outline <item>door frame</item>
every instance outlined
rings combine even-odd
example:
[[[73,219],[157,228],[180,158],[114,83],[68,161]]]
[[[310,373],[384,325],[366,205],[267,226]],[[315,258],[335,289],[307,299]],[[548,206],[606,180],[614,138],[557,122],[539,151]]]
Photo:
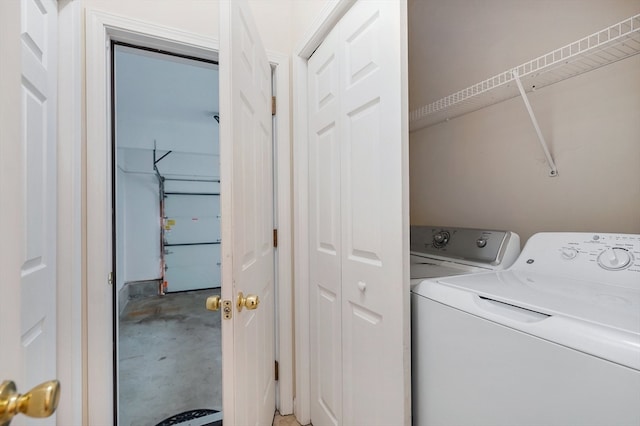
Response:
[[[111,40],[214,60],[218,60],[220,40],[88,8],[86,14],[86,159],[85,167],[86,175],[86,302],[86,342],[87,424],[112,423],[114,418],[113,398],[104,398],[104,395],[114,395],[114,344],[112,287],[109,283],[109,275],[112,270],[112,236],[111,199],[112,192],[111,165],[113,160],[111,152],[111,79],[109,63]],[[278,311],[276,329],[280,376],[278,392],[279,408],[282,413],[293,412],[293,373],[292,282],[291,197],[291,171],[289,124],[289,72],[288,55],[267,51],[268,58],[275,70],[275,83],[279,114],[275,115],[276,131],[277,169],[274,175],[277,192],[277,221],[279,228],[277,255],[278,273],[276,284]],[[233,401],[223,400],[224,412],[233,412]],[[225,255],[230,249],[223,249],[223,265],[231,260]],[[228,226],[223,219],[222,227]]]
[[[294,50],[293,59],[293,130],[296,143],[294,147],[294,232],[295,236],[294,245],[296,256],[294,260],[294,280],[296,284],[295,299],[295,306],[307,308],[295,310],[295,346],[296,396],[294,410],[297,420],[302,424],[311,423],[310,368],[310,321],[309,308],[310,304],[309,281],[309,234],[308,187],[309,183],[308,168],[308,105],[307,82],[308,60],[330,32],[357,0],[338,0],[326,4]]]
[[[84,338],[83,325],[83,265],[82,158],[83,149],[82,126],[82,5],[80,0],[58,0],[58,101],[57,174],[57,286],[57,374],[62,386],[62,396],[57,411],[58,424],[86,424],[83,417],[86,405],[83,389]]]

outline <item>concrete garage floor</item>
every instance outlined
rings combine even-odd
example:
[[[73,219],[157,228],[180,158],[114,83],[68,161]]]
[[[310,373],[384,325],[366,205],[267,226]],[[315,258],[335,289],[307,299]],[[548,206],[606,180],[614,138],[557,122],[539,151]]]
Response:
[[[222,410],[220,313],[207,311],[204,306],[206,297],[219,293],[219,289],[167,294],[163,296],[139,296],[129,301],[120,316],[119,337],[119,426],[152,426],[172,416],[189,410],[202,409]]]
[[[138,292],[127,303],[120,316],[119,329],[119,426],[153,426],[174,415],[196,409],[211,409],[222,411],[221,372],[220,314],[205,310],[205,298],[220,293],[220,289],[168,294],[164,296],[151,295]],[[273,426],[300,426],[293,416],[281,416],[276,412]],[[152,290],[158,286],[153,283]]]

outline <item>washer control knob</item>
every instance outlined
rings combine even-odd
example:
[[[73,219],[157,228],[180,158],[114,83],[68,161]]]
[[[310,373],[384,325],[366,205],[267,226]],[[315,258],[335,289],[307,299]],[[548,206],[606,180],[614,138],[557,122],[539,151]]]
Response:
[[[599,265],[603,268],[609,270],[620,270],[624,269],[628,267],[632,264],[633,258],[630,252],[624,248],[618,247],[612,247],[614,248],[609,248],[600,253],[597,259]]]
[[[442,248],[443,247],[448,243],[450,236],[449,232],[445,231],[440,231],[433,236],[433,243],[434,247],[438,248]]]
[[[561,257],[566,260],[571,260],[577,257],[578,253],[578,252],[575,248],[571,247],[566,247],[561,249]]]
[[[482,248],[486,246],[487,244],[487,239],[485,238],[480,238],[476,240],[476,243],[477,247]]]

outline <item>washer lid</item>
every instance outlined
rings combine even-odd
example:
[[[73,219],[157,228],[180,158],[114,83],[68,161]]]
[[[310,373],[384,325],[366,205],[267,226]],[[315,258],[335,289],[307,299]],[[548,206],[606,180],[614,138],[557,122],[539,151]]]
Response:
[[[413,293],[452,307],[458,310],[591,355],[640,371],[640,290],[617,287],[603,284],[514,271],[504,271],[427,280],[423,281],[412,289]]]
[[[410,259],[410,279],[423,279],[441,277],[452,276],[480,272],[487,272],[487,269],[454,262],[450,262],[411,254]]]
[[[456,277],[440,279],[442,283],[475,293],[486,298],[549,315],[559,315],[604,326],[640,334],[640,289],[633,289],[600,283],[559,277],[543,274],[511,270],[465,277]]]

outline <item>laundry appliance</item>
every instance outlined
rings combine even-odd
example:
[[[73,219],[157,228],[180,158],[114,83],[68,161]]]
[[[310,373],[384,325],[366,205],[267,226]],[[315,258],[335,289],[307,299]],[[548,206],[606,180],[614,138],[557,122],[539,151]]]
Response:
[[[410,270],[412,294],[412,307],[416,303],[413,299],[420,296],[413,294],[413,290],[419,283],[428,278],[484,273],[507,268],[516,260],[520,252],[520,239],[517,233],[506,231],[449,227],[423,226],[410,226]],[[418,359],[422,354],[412,350],[413,401],[414,411],[423,404],[420,393],[416,389],[416,377],[421,377],[426,373],[422,371],[424,363]],[[419,340],[423,338],[421,331],[423,326],[415,323],[420,320],[412,312],[412,344],[414,348],[424,346]]]
[[[621,426],[640,425],[640,235],[600,233],[540,233],[531,237],[515,263],[509,269],[480,274],[436,278],[422,281],[412,289],[414,406],[414,425],[470,425]]]
[[[410,268],[411,284],[415,285],[424,279],[428,278],[459,275],[504,269],[512,264],[517,258],[520,252],[520,239],[517,233],[506,231],[449,227],[423,226],[410,226]]]

